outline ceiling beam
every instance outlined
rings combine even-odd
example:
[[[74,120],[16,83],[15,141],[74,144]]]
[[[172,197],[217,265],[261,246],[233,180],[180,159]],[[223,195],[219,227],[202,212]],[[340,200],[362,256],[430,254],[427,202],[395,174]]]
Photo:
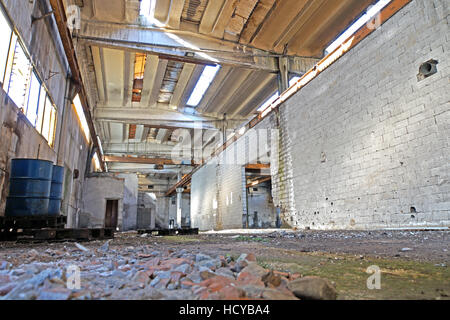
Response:
[[[182,70],[177,83],[170,102],[170,106],[173,108],[178,108],[181,102],[182,97],[186,87],[195,69],[195,64],[187,63],[185,63]]]
[[[132,142],[120,143],[116,140],[114,140],[109,142],[105,142],[103,148],[105,154],[120,154],[143,155],[148,155],[150,154],[155,157],[165,157],[169,158],[172,157],[172,152],[176,151],[176,152],[180,151],[184,155],[189,155],[185,158],[191,159],[191,145],[184,147],[166,144],[157,143],[151,142]]]
[[[124,83],[123,102],[123,106],[131,105],[131,98],[132,96],[134,69],[135,53],[125,52],[124,61]]]
[[[171,159],[163,158],[149,158],[137,157],[121,156],[123,157],[105,155],[104,157],[104,161],[107,162],[124,163],[145,164],[168,165],[194,165],[194,161],[185,161],[187,160],[179,161],[175,161]]]
[[[197,128],[210,129],[214,129],[216,123],[221,122],[221,120],[197,115],[189,115],[174,111],[152,108],[121,108],[101,107],[97,107],[95,111],[95,119],[99,121],[120,122],[130,124],[139,124],[155,126],[164,125],[168,127],[183,128],[193,129]]]
[[[83,20],[83,28],[76,37],[79,42],[102,47],[117,49],[127,50],[135,52],[146,52],[153,55],[167,55],[186,59],[186,52],[195,55],[191,58],[191,62],[227,65],[268,71],[269,72],[278,72],[277,58],[281,55],[243,45],[235,42],[223,40],[208,36],[188,31],[172,30],[159,28],[143,27],[138,25],[115,23],[101,21]],[[293,59],[304,59],[301,57],[290,57]]]
[[[248,112],[252,112],[253,110],[258,109],[260,105],[256,104],[255,105],[255,101],[264,101],[259,104],[261,104],[269,98],[273,93],[270,87],[276,78],[275,74],[270,76],[266,77],[261,81],[259,81],[254,84],[255,86],[249,93],[239,106],[237,106],[234,112],[229,116],[233,117],[237,117],[242,110],[248,110],[250,106],[252,110],[248,111]],[[246,115],[247,111],[244,111]]]
[[[155,80],[160,63],[160,59],[156,56],[152,55],[147,55],[145,66],[143,84],[143,89],[141,95],[141,105],[146,106],[149,104],[150,98],[151,93],[154,86]]]
[[[171,132],[171,130],[163,128],[160,128],[158,131],[156,138],[156,139],[159,143],[163,143],[167,141],[169,139]]]

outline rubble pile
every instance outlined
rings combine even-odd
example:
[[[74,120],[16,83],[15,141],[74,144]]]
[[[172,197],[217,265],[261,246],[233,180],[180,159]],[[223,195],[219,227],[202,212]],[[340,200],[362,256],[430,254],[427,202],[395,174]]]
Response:
[[[220,255],[214,256],[183,250],[168,249],[160,252],[148,245],[136,246],[124,246],[111,248],[109,242],[88,248],[80,244],[66,243],[62,249],[47,249],[41,253],[36,250],[25,250],[18,256],[6,257],[5,261],[0,260],[0,299],[28,299],[51,300],[84,299],[165,299],[176,300],[221,299],[229,300],[244,299],[292,300],[297,299],[336,299],[337,294],[335,288],[329,281],[316,277],[304,277],[299,274],[291,274],[265,269],[258,264],[253,254],[242,254],[236,259],[229,255],[225,256]]]

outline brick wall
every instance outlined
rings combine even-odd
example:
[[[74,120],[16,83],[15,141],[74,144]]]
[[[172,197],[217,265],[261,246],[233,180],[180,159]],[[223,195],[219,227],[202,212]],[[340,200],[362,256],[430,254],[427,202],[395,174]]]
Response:
[[[448,2],[444,0],[414,0],[299,92],[280,108],[280,152],[272,152],[273,191],[275,204],[280,206],[286,222],[293,226],[321,229],[407,227],[414,226],[450,226],[450,130],[449,49],[450,35],[448,27],[449,11]],[[419,82],[417,76],[420,64],[430,59],[438,60],[438,73]]]
[[[243,228],[243,216],[247,211],[246,192],[245,164],[260,161],[268,161],[270,157],[270,153],[271,135],[276,123],[276,117],[273,115],[260,122],[253,130],[249,131],[228,149],[212,159],[208,163],[193,174],[191,185],[191,225],[202,230]],[[258,132],[259,129],[270,130]],[[258,148],[265,151],[257,151]],[[265,134],[268,138],[263,138]]]

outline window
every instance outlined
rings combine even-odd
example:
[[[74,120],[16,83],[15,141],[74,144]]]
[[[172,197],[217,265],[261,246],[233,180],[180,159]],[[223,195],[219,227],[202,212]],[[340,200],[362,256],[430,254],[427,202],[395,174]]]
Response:
[[[90,132],[89,128],[84,112],[80,99],[78,95],[77,94],[73,101],[73,105],[75,109],[77,115],[80,122],[81,127],[87,142],[90,142]]]
[[[31,70],[31,64],[21,45],[19,41],[15,41],[15,45],[11,45],[11,50],[14,54],[11,64],[11,72],[7,86],[7,92],[10,97],[15,103],[16,105],[24,111],[25,104],[27,93],[28,86],[30,82]]]
[[[27,104],[26,113],[25,113],[28,119],[32,125],[36,127],[37,114],[41,89],[41,83],[35,73],[36,72],[32,72]]]
[[[0,79],[3,83],[3,88],[9,96],[25,115],[29,121],[36,129],[47,141],[50,146],[54,146],[57,119],[57,110],[37,73],[33,68],[32,63],[22,44],[17,35],[13,32],[6,16],[0,8],[0,25],[1,29],[0,38]]]
[[[7,61],[10,45],[12,34],[12,30],[10,26],[1,9],[0,10],[0,31],[1,29],[0,36],[0,83],[4,81],[5,72]]]
[[[48,94],[45,98],[45,106],[43,112],[42,125],[42,129],[40,132],[44,138],[48,141],[49,145],[53,147],[55,137],[56,121],[56,109],[49,98]]]
[[[46,92],[44,87],[42,86],[41,85],[40,92],[40,98],[38,104],[38,108],[37,119],[36,128],[38,132],[42,132],[43,119],[44,115],[45,103]]]
[[[390,0],[379,0],[378,2],[368,8],[365,14],[363,15],[352,24],[334,41],[325,49],[325,54],[329,54],[337,48],[365,24],[372,19],[385,7],[392,1]]]
[[[101,167],[98,155],[96,152],[93,157],[94,165],[94,170],[95,172],[100,171],[101,171]]]

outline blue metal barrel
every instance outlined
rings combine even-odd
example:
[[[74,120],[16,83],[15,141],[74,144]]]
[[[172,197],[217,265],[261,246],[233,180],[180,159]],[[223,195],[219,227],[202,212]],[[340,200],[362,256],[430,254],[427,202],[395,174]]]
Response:
[[[59,215],[60,213],[62,196],[63,192],[64,167],[55,165],[53,167],[53,171],[51,184],[51,188],[49,200],[48,215]]]
[[[14,217],[21,216],[30,216],[47,215],[53,168],[53,164],[51,161],[31,159],[13,159],[11,162],[10,189],[6,204],[5,215]]]

